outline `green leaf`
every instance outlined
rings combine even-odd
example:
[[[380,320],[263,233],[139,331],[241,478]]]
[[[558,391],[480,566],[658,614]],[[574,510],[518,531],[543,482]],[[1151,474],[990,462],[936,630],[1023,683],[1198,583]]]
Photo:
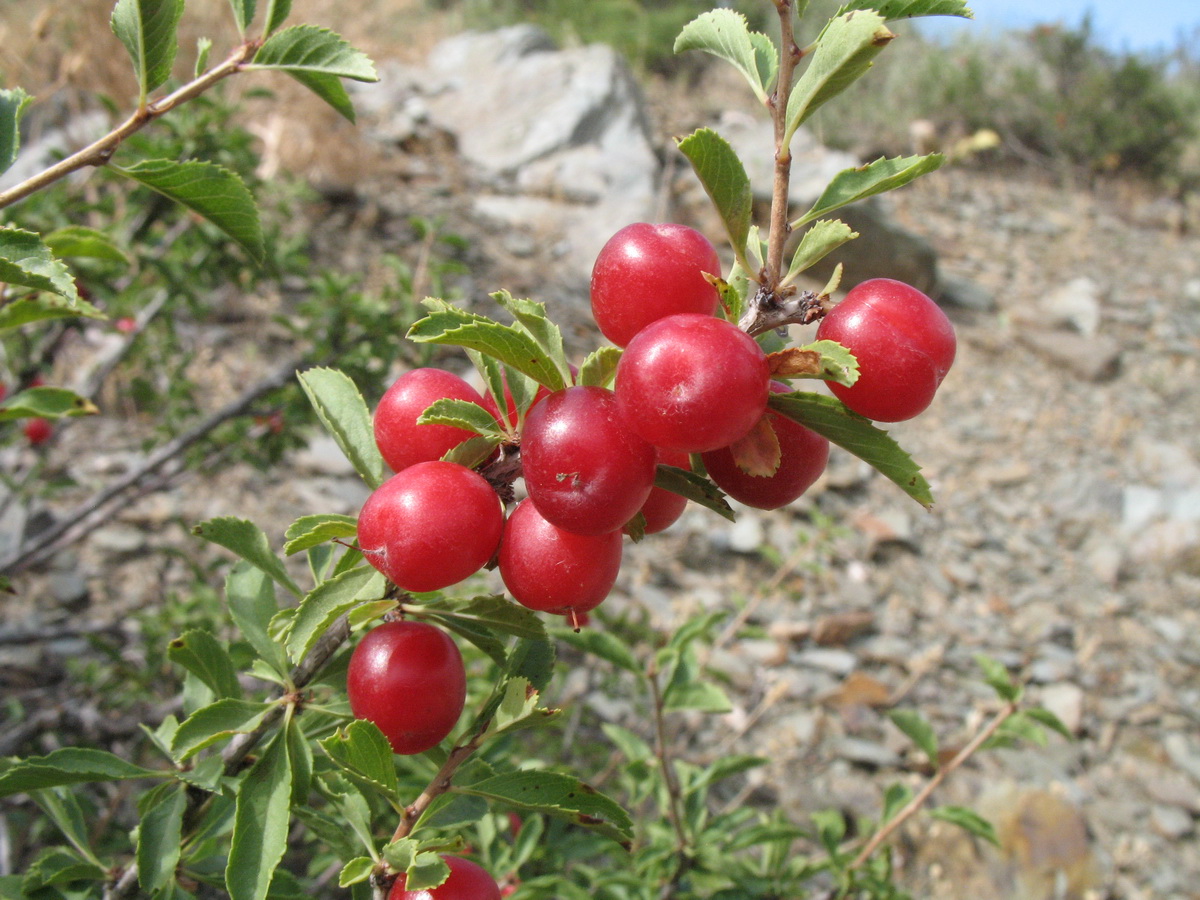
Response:
[[[289,747],[288,751],[292,769],[292,807],[307,805],[312,786],[314,769],[314,755],[312,745],[301,724],[301,717],[292,714],[286,721],[285,738],[288,742]]]
[[[353,47],[337,34],[327,29],[311,25],[296,25],[275,33],[265,41],[246,68],[283,70],[291,74],[299,73],[332,76],[366,82],[378,82],[378,75],[369,57]],[[272,6],[278,4],[280,0],[272,0]]]
[[[617,347],[606,346],[599,348],[588,355],[584,360],[578,372],[577,384],[587,386],[609,387],[615,377],[616,369],[623,351]]]
[[[355,517],[337,514],[321,514],[301,517],[291,524],[285,534],[287,541],[284,547],[284,553],[288,556],[326,543],[335,539],[354,539],[357,534],[357,521]]]
[[[89,881],[100,882],[106,877],[103,868],[83,859],[76,853],[60,848],[50,848],[40,854],[28,867],[21,882],[21,898],[43,897],[42,890],[52,888],[57,885],[66,885],[76,882]],[[63,897],[61,893],[52,890],[49,897]]]
[[[584,652],[605,660],[620,668],[637,675],[644,675],[644,669],[637,659],[629,645],[610,632],[594,628],[585,628],[577,632],[569,628],[554,628],[552,633],[556,639],[571,645]]]
[[[457,445],[442,455],[441,459],[445,461],[454,462],[467,468],[474,468],[490,458],[498,444],[507,439],[507,434],[502,431],[498,430],[497,434],[489,437],[477,436],[468,439]]]
[[[318,743],[333,762],[355,781],[369,786],[373,793],[383,793],[390,802],[399,803],[399,785],[395,769],[393,750],[387,739],[374,723],[363,720],[357,720]]]
[[[27,287],[60,295],[72,304],[78,304],[80,300],[74,278],[63,263],[54,258],[49,248],[37,234],[14,227],[0,227],[0,282],[16,287]]]
[[[816,223],[804,234],[795,252],[787,273],[783,281],[787,283],[819,261],[834,250],[860,235],[840,220],[824,220]]]
[[[439,853],[431,852],[420,852],[415,855],[412,862],[406,869],[406,892],[423,893],[444,883],[451,872]]]
[[[502,640],[490,629],[471,620],[450,617],[440,618],[441,623],[450,631],[470,642],[487,655],[499,666],[504,667],[509,659],[506,643]]]
[[[63,786],[59,788],[35,792],[30,796],[55,824],[83,859],[103,869],[103,865],[90,846],[90,823],[85,820],[83,811],[75,794]]]
[[[621,753],[631,762],[647,762],[653,759],[655,755],[653,748],[641,737],[632,731],[609,722],[603,722],[601,728],[605,734]]]
[[[996,846],[1000,845],[992,824],[977,813],[964,807],[951,805],[930,809],[929,814],[934,818],[954,824],[964,829],[970,833],[991,843]]]
[[[544,690],[552,677],[556,654],[553,642],[548,639],[520,639],[509,655],[504,673],[510,677],[518,677],[526,679],[538,691]]]
[[[287,659],[283,649],[269,634],[268,627],[271,619],[279,610],[274,584],[270,577],[260,569],[244,561],[238,561],[231,570],[225,581],[225,595],[230,613],[241,634],[251,645],[262,659],[281,677],[288,677]]]
[[[184,0],[118,0],[111,17],[112,30],[125,46],[132,59],[142,98],[168,80],[177,51],[177,30],[184,6]]]
[[[264,35],[269,35],[276,31],[283,23],[291,12],[292,0],[268,0]]]
[[[499,701],[492,712],[485,734],[491,736],[510,731],[546,724],[556,715],[557,711],[538,707],[540,695],[524,678],[513,678],[505,682]]]
[[[679,53],[689,50],[703,50],[730,63],[743,74],[758,99],[765,104],[773,75],[770,70],[764,71],[767,58],[773,58],[774,53],[767,53],[762,41],[766,38],[760,35],[757,41],[752,38],[745,18],[742,14],[726,9],[718,9],[702,14],[685,26],[675,41],[674,52]]]
[[[233,517],[219,517],[193,526],[193,534],[224,547],[258,568],[295,596],[302,596],[303,592],[290,577],[279,558],[272,551],[265,533],[251,522]]]
[[[806,374],[792,377],[810,377],[839,383],[851,387],[859,378],[859,369],[856,357],[844,346],[836,342],[828,340],[820,340],[795,349],[818,354],[817,366],[819,371],[811,376]]]
[[[442,597],[423,607],[441,621],[465,620],[497,632],[531,640],[545,640],[547,631],[541,617],[534,612],[499,595],[487,595],[466,599]]]
[[[465,400],[449,398],[442,398],[432,403],[417,419],[417,424],[435,424],[446,425],[474,432],[479,435],[493,438],[498,441],[507,437],[506,433],[493,415],[477,403]]]
[[[834,809],[815,811],[810,816],[817,828],[819,839],[829,855],[835,858],[840,855],[839,849],[846,832],[846,820],[841,811]]]
[[[252,732],[260,725],[264,717],[273,708],[273,704],[239,699],[225,698],[198,709],[180,724],[172,740],[172,751],[179,761],[185,760],[199,751],[217,742],[235,734]]]
[[[267,895],[272,875],[286,851],[290,814],[292,775],[287,742],[281,731],[241,781],[237,792],[232,837],[225,875],[226,887],[231,900],[263,900]]]
[[[750,182],[742,163],[731,146],[712,129],[702,128],[678,142],[679,149],[691,163],[701,183],[708,194],[721,218],[731,242],[740,259],[745,252],[753,211],[753,196]],[[709,274],[720,276],[720,271]]]
[[[207,67],[209,57],[212,47],[212,41],[208,38],[201,37],[197,41],[197,52],[194,71],[194,77],[198,79],[203,74]]]
[[[375,862],[370,857],[356,857],[345,864],[339,873],[338,885],[343,888],[368,880],[374,870]]]
[[[191,672],[213,691],[217,698],[241,698],[242,692],[234,666],[224,645],[206,630],[191,629],[169,643],[167,653],[169,659]]]
[[[233,11],[239,32],[244,34],[252,23],[256,12],[256,0],[230,0]]]
[[[820,218],[839,208],[874,195],[895,189],[937,169],[944,163],[945,157],[939,153],[923,156],[882,158],[863,166],[844,170],[836,175],[808,211],[789,225],[794,229]]]
[[[34,417],[53,419],[94,414],[100,412],[90,401],[66,389],[54,387],[34,387],[21,392],[7,399],[0,407],[0,421],[6,421]]]
[[[175,870],[180,858],[180,851],[183,815],[187,805],[186,785],[176,784],[157,794],[147,808],[141,810],[137,841],[138,882],[143,891],[152,893],[163,888],[174,878]]]
[[[842,92],[869,69],[874,58],[896,36],[885,27],[883,17],[872,11],[854,11],[831,20],[819,38],[809,63],[790,94],[786,115],[785,144],[789,145],[796,129],[826,102]]]
[[[892,820],[913,798],[913,792],[910,787],[902,783],[894,783],[887,788],[885,792],[880,821],[882,825]]]
[[[725,499],[725,494],[708,479],[696,473],[677,467],[658,464],[654,485],[682,496],[712,511],[731,521],[735,520],[735,514]]]
[[[565,386],[570,382],[570,369],[565,354],[562,337],[559,328],[546,317],[544,304],[525,299],[513,298],[506,290],[491,294],[492,298],[503,308],[513,315],[516,321],[516,327],[528,334],[556,367]]]
[[[385,465],[375,442],[371,414],[361,394],[351,379],[340,370],[318,367],[299,373],[298,379],[322,423],[359,474],[370,488],[375,489],[384,481]]]
[[[69,747],[54,751],[46,756],[21,760],[0,773],[0,797],[58,786],[92,782],[102,782],[136,778],[154,778],[169,777],[172,773],[151,770],[136,766],[108,752],[93,749]]]
[[[560,390],[567,385],[558,366],[527,331],[516,327],[503,325],[484,316],[463,310],[436,299],[422,301],[431,314],[411,325],[407,337],[414,342],[444,344],[472,349],[492,357],[526,375],[553,391]]]
[[[291,70],[286,73],[296,81],[310,90],[352,124],[356,122],[356,114],[350,97],[341,79],[337,76],[318,72]]]
[[[1022,692],[1021,687],[1015,684],[1005,666],[993,659],[983,654],[977,654],[974,658],[976,663],[982,671],[985,683],[992,687],[1001,699],[1010,702],[1015,702],[1020,699]]]
[[[922,750],[931,764],[935,769],[939,767],[938,742],[935,733],[926,719],[918,711],[906,709],[896,709],[890,711],[888,715],[892,722]]]
[[[414,839],[408,838],[403,838],[386,845],[382,851],[382,858],[396,871],[406,871],[413,862],[418,852],[419,843]]]
[[[83,257],[121,263],[126,265],[130,264],[130,257],[104,232],[82,226],[67,226],[46,234],[42,240],[56,257]]]
[[[724,691],[710,682],[701,680],[700,670],[694,649],[690,646],[681,653],[662,694],[664,709],[668,711],[693,710],[711,713],[724,713],[732,710],[732,704]]]
[[[771,408],[818,433],[862,459],[898,485],[904,492],[928,509],[934,502],[929,484],[909,455],[884,431],[865,418],[849,410],[837,399],[808,392],[794,392],[783,394],[772,394],[767,402]]]
[[[954,16],[965,18],[973,18],[973,13],[966,5],[965,0],[851,0],[842,6],[838,12],[839,16],[852,10],[873,9],[890,21],[898,19],[937,15]]]
[[[0,90],[0,174],[8,170],[16,160],[19,151],[20,141],[19,122],[33,98],[19,87],[9,90]]]
[[[328,579],[303,598],[297,611],[286,641],[287,652],[292,662],[299,663],[329,627],[342,615],[361,604],[382,599],[388,588],[386,578],[371,566],[362,565]]]
[[[1049,710],[1042,707],[1031,707],[1023,710],[1024,716],[1059,734],[1070,741],[1075,741],[1075,736],[1059,717]]]
[[[1009,716],[999,727],[990,739],[982,745],[983,749],[1012,746],[1021,741],[1027,742],[1036,746],[1043,747],[1047,746],[1047,738],[1045,730],[1037,723],[1026,716],[1024,710]]]
[[[242,247],[257,262],[261,263],[265,254],[264,241],[258,210],[252,196],[239,175],[214,163],[194,160],[181,162],[162,159],[142,161],[126,168],[110,164],[108,168],[181,204],[209,221]]]
[[[554,772],[535,770],[525,770],[503,774],[464,786],[454,786],[453,791],[482,797],[521,809],[541,812],[565,819],[609,837],[628,848],[632,838],[632,822],[624,809],[612,799],[573,777]]]

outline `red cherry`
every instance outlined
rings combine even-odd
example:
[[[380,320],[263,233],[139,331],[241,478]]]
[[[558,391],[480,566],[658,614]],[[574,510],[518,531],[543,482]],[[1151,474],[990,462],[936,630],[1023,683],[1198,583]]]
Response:
[[[874,279],[859,284],[821,320],[816,337],[836,341],[847,347],[858,359],[860,373],[857,382],[850,387],[830,382],[830,390],[850,409],[876,421],[895,422],[910,419],[926,409],[953,362],[957,348],[953,327],[945,314],[927,295],[904,283],[889,279]]]
[[[398,472],[416,463],[437,460],[460,443],[476,435],[472,432],[451,426],[432,424],[417,424],[417,420],[433,402],[446,398],[464,400],[483,405],[483,397],[461,378],[449,372],[434,368],[419,368],[407,372],[394,382],[384,394],[374,414],[374,434],[379,451],[393,471]]]
[[[623,347],[648,324],[665,316],[682,313],[714,314],[719,300],[716,290],[701,274],[721,275],[720,261],[711,243],[697,231],[684,225],[636,223],[621,229],[602,248],[594,264],[591,282],[591,299],[593,315],[600,329],[614,344]]]
[[[372,721],[387,737],[395,753],[407,755],[421,753],[439,744],[456,725],[464,706],[466,693],[466,676],[461,654],[454,642],[446,633],[431,625],[419,622],[399,621],[381,624],[369,631],[353,650],[347,672],[347,693],[354,717]]]
[[[54,430],[53,426],[50,421],[44,418],[32,418],[25,421],[23,429],[24,433],[30,444],[37,446],[45,443],[52,437]]]
[[[653,534],[665,530],[681,516],[687,504],[687,498],[659,487],[653,487],[641,511],[646,521],[645,534]],[[687,470],[691,469],[689,454],[678,451],[657,450],[657,463],[669,465]]]
[[[621,531],[615,531],[598,535],[586,535],[565,531],[548,522],[530,498],[520,502],[508,518],[500,548],[498,567],[507,589],[518,602],[530,609],[553,613],[585,612],[598,606],[610,592],[619,571],[623,548]]]
[[[685,452],[701,452],[727,446],[742,437],[752,428],[766,408],[769,364],[758,343],[729,322],[709,316],[686,314],[666,317],[650,324],[631,341],[618,364],[615,390],[620,410],[632,429],[656,447]]]
[[[114,322],[114,326],[120,333],[130,334],[138,330],[138,326],[136,320],[130,317],[121,317]]]
[[[619,413],[613,392],[595,386],[576,386],[552,394],[529,411],[522,439],[522,466],[527,489],[543,517],[558,527],[580,534],[596,535],[619,530],[638,512],[651,490],[655,474],[655,449],[631,431]]]
[[[438,590],[463,580],[484,566],[496,551],[504,525],[502,506],[493,488],[477,472],[454,463],[437,460],[409,466],[380,486],[366,501],[358,519],[358,541],[365,558],[403,590],[418,592]]]
[[[409,891],[405,889],[406,875],[402,873],[397,879],[389,893],[388,900],[501,900],[500,888],[488,872],[477,864],[460,857],[443,855],[442,858],[450,868],[450,875],[442,885],[428,890]]]
[[[829,440],[811,430],[769,409],[765,416],[777,436],[780,447],[780,463],[776,473],[768,476],[755,476],[744,471],[737,465],[731,447],[722,448],[702,454],[705,467],[712,480],[728,494],[745,505],[762,509],[776,509],[795,501],[817,480],[827,465],[829,453]],[[788,393],[791,389],[783,383],[771,382],[771,391],[778,393]]]

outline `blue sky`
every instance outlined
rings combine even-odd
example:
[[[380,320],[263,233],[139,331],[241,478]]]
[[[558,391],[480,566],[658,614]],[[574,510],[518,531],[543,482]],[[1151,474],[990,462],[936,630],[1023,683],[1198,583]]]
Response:
[[[975,14],[976,27],[1026,27],[1037,23],[1059,21],[1069,25],[1078,25],[1088,10],[1092,11],[1095,34],[1101,44],[1118,51],[1146,51],[1173,49],[1181,35],[1191,35],[1200,25],[1200,2],[1196,0],[967,0]],[[940,32],[951,19],[927,20],[940,22],[936,29]]]

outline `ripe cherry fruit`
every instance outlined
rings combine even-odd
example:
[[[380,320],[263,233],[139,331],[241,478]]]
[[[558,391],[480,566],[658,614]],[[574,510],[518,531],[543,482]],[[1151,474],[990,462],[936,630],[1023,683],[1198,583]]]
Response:
[[[527,490],[544,518],[558,527],[579,534],[597,535],[617,531],[637,513],[650,493],[655,475],[655,448],[631,431],[619,412],[613,392],[594,386],[575,386],[552,394],[531,409],[522,436],[522,464]]]
[[[488,872],[476,863],[460,857],[441,855],[450,869],[450,875],[444,883],[432,889],[411,891],[406,890],[406,875],[402,873],[393,884],[387,900],[501,900],[502,895],[499,886]]]
[[[409,466],[382,484],[366,501],[358,519],[358,542],[365,559],[405,591],[420,592],[437,590],[461,581],[482,568],[494,555],[505,523],[499,497],[485,479],[473,470],[449,461],[434,460]]]
[[[507,589],[518,602],[530,609],[564,614],[585,612],[598,606],[610,592],[620,568],[623,536],[620,530],[598,535],[584,535],[563,530],[548,522],[530,498],[520,502],[510,515],[506,524],[499,554],[498,567]]]
[[[434,368],[419,368],[407,372],[395,381],[384,394],[374,414],[374,435],[381,454],[395,473],[417,463],[440,459],[445,453],[464,441],[475,436],[473,432],[451,426],[435,424],[417,424],[417,420],[431,404],[440,399],[459,399],[483,405],[483,397],[461,378],[449,372]]]
[[[602,248],[594,264],[591,282],[591,300],[594,319],[604,335],[616,345],[623,347],[648,324],[665,316],[682,313],[714,314],[719,300],[716,290],[701,274],[720,275],[720,261],[711,243],[697,231],[684,225],[636,223],[619,230]]]
[[[874,279],[857,284],[822,320],[816,338],[837,341],[849,349],[857,358],[861,372],[856,383],[850,387],[830,382],[830,390],[850,409],[876,421],[895,422],[910,419],[926,409],[953,362],[957,348],[953,326],[943,311],[927,295],[904,283],[889,279]]]
[[[766,409],[769,365],[764,352],[752,338],[727,321],[710,316],[683,314],[659,319],[645,328],[629,343],[618,365],[615,388],[619,408],[632,429],[657,448],[687,452],[702,452],[726,446],[746,435]]]
[[[54,430],[52,423],[47,419],[41,417],[28,419],[23,426],[24,434],[31,445],[39,446],[49,441],[53,434]]]
[[[656,486],[651,491],[641,510],[645,520],[645,534],[653,534],[665,530],[681,516],[688,502],[686,497]],[[687,470],[691,468],[689,454],[677,451],[657,450],[657,463],[664,464]]]
[[[381,624],[369,631],[353,650],[347,673],[347,693],[354,717],[374,722],[387,738],[395,753],[409,755],[423,752],[439,744],[456,725],[465,703],[466,679],[462,656],[454,642],[446,633],[431,625],[419,622],[399,621]]]
[[[727,447],[701,454],[704,464],[711,479],[728,494],[745,505],[761,509],[776,509],[795,501],[817,480],[827,465],[829,453],[829,441],[806,427],[769,409],[765,416],[778,439],[780,454],[779,467],[773,475],[759,476],[749,474],[738,466],[731,448]],[[771,382],[771,392],[785,393],[791,390],[781,382]]]

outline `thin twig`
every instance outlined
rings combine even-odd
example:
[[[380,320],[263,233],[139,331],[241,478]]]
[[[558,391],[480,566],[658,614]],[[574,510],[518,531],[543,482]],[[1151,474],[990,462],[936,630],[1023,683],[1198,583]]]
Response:
[[[665,723],[665,709],[662,691],[658,682],[658,672],[656,664],[652,663],[647,679],[652,696],[655,736],[655,753],[661,769],[668,794],[668,816],[676,833],[678,863],[674,875],[663,887],[659,894],[660,900],[665,900],[672,896],[691,864],[687,849],[689,842],[684,821],[682,791],[669,754]]]
[[[801,55],[794,38],[792,0],[775,0],[780,24],[780,64],[775,89],[768,102],[774,128],[775,146],[775,161],[765,277],[762,286],[773,292],[783,275],[783,253],[788,234],[788,201],[791,161],[790,148],[787,141],[787,108],[791,92],[793,75]]]
[[[863,865],[880,846],[906,821],[920,810],[946,778],[977,752],[1018,709],[1016,702],[1009,702],[948,762],[939,768],[920,791],[901,810],[867,841],[848,868],[852,870]]]

